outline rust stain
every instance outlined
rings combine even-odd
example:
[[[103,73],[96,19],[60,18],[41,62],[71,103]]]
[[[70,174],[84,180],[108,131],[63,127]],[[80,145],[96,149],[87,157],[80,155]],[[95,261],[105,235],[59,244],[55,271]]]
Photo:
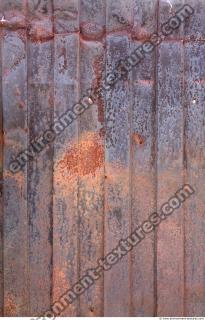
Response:
[[[25,108],[25,104],[22,100],[20,101],[19,102],[19,107],[20,109],[24,109]]]
[[[138,83],[142,85],[153,85],[154,81],[153,80],[149,80],[145,79],[147,80],[143,79],[139,79],[138,81],[137,79],[137,83]]]
[[[0,27],[5,28],[3,27],[14,30],[21,29],[25,29],[26,27],[26,20],[25,15],[20,12],[21,11],[15,10],[8,10],[6,13],[5,17],[5,21],[3,21],[0,25]]]
[[[62,173],[66,170],[71,174],[77,174],[81,176],[89,175],[90,174],[95,175],[96,170],[102,166],[104,161],[104,149],[102,144],[100,135],[97,133],[89,132],[84,134],[80,140],[78,145],[76,142],[66,153],[63,159],[59,163],[60,168]]]
[[[49,95],[48,102],[51,107],[53,107],[53,103],[55,102],[53,102],[54,100],[54,99],[52,95],[53,94]]]
[[[72,285],[73,284],[72,281],[70,283],[67,276],[68,270],[68,264],[67,266],[57,267],[55,266],[53,270],[53,278],[54,282],[53,295],[54,300],[56,300],[57,301],[62,294],[62,292],[66,292]],[[75,304],[69,304],[67,308],[66,309],[66,314],[69,314],[70,317],[75,316]],[[65,316],[64,315],[62,312],[61,317]]]
[[[18,186],[20,190],[23,190],[23,188],[25,184],[25,180],[24,175],[22,171],[19,172],[14,175],[8,170],[5,170],[4,173],[4,179],[6,182],[6,179],[10,179],[15,180],[15,181]]]
[[[22,40],[26,40],[25,35],[25,30],[28,31],[28,35],[30,38],[30,40],[35,42],[38,41],[42,42],[51,40],[54,36],[53,27],[53,18],[51,17],[36,18],[32,20],[27,19],[25,15],[20,12],[16,10],[10,10],[6,12],[6,21],[0,24],[0,27],[12,30],[19,30],[19,35],[21,35]],[[20,31],[24,30],[24,32],[23,33]]]
[[[5,315],[12,316],[16,316],[17,312],[16,304],[15,304],[13,295],[9,294],[11,295],[7,295],[7,297],[5,299]]]
[[[61,295],[64,290],[65,292],[68,287],[68,281],[66,275],[66,271],[67,269],[65,265],[65,268],[54,267],[53,271],[54,279],[55,283],[56,281],[55,292],[56,297],[62,296]]]
[[[80,33],[83,39],[88,40],[98,40],[102,39],[105,35],[105,26],[102,26],[96,23],[86,22],[85,23],[81,23],[80,29]]]
[[[20,109],[24,109],[26,106],[25,102],[21,99],[21,93],[20,89],[16,86],[15,91],[16,92],[14,92],[16,97],[18,97],[18,105]]]
[[[44,42],[53,39],[54,35],[53,29],[52,27],[52,23],[51,19],[45,18],[44,19],[38,20],[37,19],[33,20],[29,26],[28,27],[28,33],[31,41],[36,42]]]
[[[205,83],[205,78],[200,78],[202,79],[197,79],[192,82],[196,83]]]
[[[21,57],[17,58],[17,59],[11,67],[11,70],[15,70],[19,64],[20,64],[23,59],[26,59],[24,58],[26,57],[24,53]]]
[[[132,138],[133,142],[139,145],[143,145],[144,143],[144,139],[141,135],[137,133],[133,133]]]
[[[100,88],[102,87],[102,83],[103,77],[102,73],[103,67],[103,57],[101,56],[97,56],[94,60],[93,65],[95,76],[96,76],[94,80],[93,79],[92,87],[94,88],[94,92]],[[95,103],[97,104],[98,108],[98,120],[103,126],[104,122],[104,111],[105,109],[103,96],[98,94]]]
[[[150,40],[150,32],[148,31],[144,28],[140,26],[135,26],[132,31],[132,39],[135,40]]]

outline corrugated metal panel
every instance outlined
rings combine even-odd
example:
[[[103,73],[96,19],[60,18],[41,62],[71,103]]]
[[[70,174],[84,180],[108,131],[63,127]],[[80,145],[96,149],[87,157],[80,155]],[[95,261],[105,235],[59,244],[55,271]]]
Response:
[[[99,280],[60,314],[67,316],[203,316],[205,312],[204,239],[204,193],[205,179],[204,168],[205,110],[204,106],[205,50],[204,0],[197,1],[165,0],[20,0],[0,0],[0,12],[3,19],[0,23],[0,37],[1,62],[0,67],[1,99],[0,125],[2,129],[0,153],[0,186],[4,193],[0,195],[0,314],[7,316],[40,316],[47,310],[90,269],[96,267],[97,261],[117,246],[119,240],[124,239],[152,213],[160,210],[161,205],[186,183],[194,187],[198,193],[171,217],[165,221],[109,271],[104,272]],[[86,94],[88,88],[98,89],[102,87],[104,77],[108,76],[122,58],[126,58],[154,32],[160,32],[161,25],[187,2],[195,9],[194,15],[152,52],[122,80],[95,101],[95,105],[87,110],[33,160],[28,161],[21,172],[13,174],[9,171],[10,161],[20,152],[27,148],[39,134],[45,130]]]

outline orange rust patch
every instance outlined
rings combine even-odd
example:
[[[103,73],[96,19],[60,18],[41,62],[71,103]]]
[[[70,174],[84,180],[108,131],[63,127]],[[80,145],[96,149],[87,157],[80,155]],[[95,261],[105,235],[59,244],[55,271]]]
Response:
[[[8,295],[5,300],[5,315],[10,316],[16,316],[17,311],[15,301],[14,303],[14,299],[12,295]]]
[[[136,133],[133,133],[132,138],[133,138],[133,142],[134,142],[139,145],[140,145],[144,144],[144,140],[142,136]]]
[[[79,143],[74,144],[67,152],[63,159],[59,163],[60,168],[62,172],[65,170],[69,171],[70,174],[77,174],[83,176],[90,174],[95,175],[96,170],[102,166],[104,161],[104,150],[101,139],[99,134],[91,132],[87,132],[89,133],[84,134]]]
[[[61,270],[60,268],[56,267],[55,267],[53,271],[55,287],[55,292],[54,292],[56,299],[58,299],[60,295],[61,297],[62,292],[67,290],[68,286],[69,286],[68,281],[66,277],[66,266],[65,268]]]

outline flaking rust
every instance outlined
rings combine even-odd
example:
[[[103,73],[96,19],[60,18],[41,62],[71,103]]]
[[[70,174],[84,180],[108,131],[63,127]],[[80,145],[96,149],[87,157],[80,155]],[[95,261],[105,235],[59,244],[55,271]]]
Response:
[[[104,150],[103,146],[101,142],[101,138],[99,134],[91,132],[88,132],[81,137],[79,144],[75,143],[67,151],[62,160],[59,161],[59,166],[63,174],[64,170],[71,174],[77,174],[83,176],[90,174],[95,175],[96,170],[103,165],[104,157]]]
[[[143,136],[137,133],[133,133],[132,137],[134,144],[139,145],[143,145],[144,143],[144,138],[142,137]]]
[[[94,89],[94,91],[97,90],[102,87],[103,75],[103,67],[105,67],[104,64],[103,57],[99,56],[94,59],[93,66],[94,71],[95,75],[95,79],[93,81],[92,86]],[[103,93],[104,95],[103,89],[101,95],[98,95],[96,101],[95,101],[98,107],[98,120],[101,125],[104,125],[104,121],[105,105],[104,98]]]
[[[16,316],[17,312],[17,308],[15,302],[15,297],[14,297],[10,294],[6,296],[5,301],[5,311],[4,315],[15,316]]]

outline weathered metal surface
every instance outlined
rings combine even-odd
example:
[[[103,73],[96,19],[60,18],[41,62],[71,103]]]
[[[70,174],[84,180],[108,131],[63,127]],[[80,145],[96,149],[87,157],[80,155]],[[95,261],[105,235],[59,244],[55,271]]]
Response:
[[[185,3],[178,0],[12,0],[0,0],[0,17],[5,16],[5,21],[0,21],[0,108],[0,193],[0,246],[0,314],[7,316],[39,316],[51,308],[52,304],[85,274],[87,269],[96,267],[97,261],[110,251],[153,212],[157,211],[185,182],[196,188],[196,195],[118,263],[75,301],[62,311],[62,316],[204,316],[205,310],[204,210],[205,162],[204,147],[205,131],[204,84],[205,74],[204,17],[205,1],[187,1],[195,10],[195,14],[150,54],[122,80],[95,100],[95,104],[76,120],[34,159],[30,159],[22,171],[14,175],[9,170],[9,161],[29,145],[33,139],[50,126],[61,114],[69,109],[85,95],[88,88],[98,89],[102,87],[103,78],[113,70],[119,61],[127,56],[140,45]]]
[[[185,310],[186,314],[194,314],[198,315],[205,314],[204,295],[204,254],[203,245],[205,240],[204,225],[204,194],[203,192],[205,184],[204,159],[205,117],[204,98],[204,82],[205,72],[203,60],[205,49],[204,43],[187,42],[184,48],[185,74],[184,77],[185,81],[184,86],[185,97],[184,101],[185,109],[185,150],[186,158],[185,156],[186,180],[196,186],[198,194],[197,198],[191,203],[187,204],[184,228],[185,228],[185,269],[186,273],[185,290]]]
[[[183,185],[183,133],[184,131],[183,122],[183,57],[182,53],[183,47],[181,43],[173,41],[172,43],[163,43],[159,49],[158,60],[158,93],[157,97],[158,101],[158,150],[157,173],[158,178],[157,199],[157,203],[158,209],[166,200],[167,194],[173,194],[179,185]],[[171,313],[176,316],[183,316],[183,295],[184,271],[183,264],[184,248],[183,243],[184,239],[183,226],[184,212],[182,207],[176,215],[162,225],[157,232],[157,279],[158,301],[158,311],[159,315],[169,315]],[[170,298],[173,300],[171,305],[166,303]]]
[[[157,141],[156,136],[157,132],[156,113],[156,69],[156,51],[147,56],[145,60],[136,68],[132,72],[132,92],[133,98],[131,120],[131,166],[130,170],[131,180],[131,219],[132,231],[142,220],[146,219],[147,212],[156,212],[156,180],[157,176],[156,163],[156,159]],[[149,235],[149,239],[144,240],[143,246],[137,247],[131,254],[131,314],[141,316],[147,316],[156,314],[156,282],[155,278],[156,272],[156,237],[155,232]],[[144,38],[149,37],[153,30],[157,30],[157,1],[139,1],[134,1],[134,40],[132,44],[132,50],[141,45]],[[141,139],[134,139],[137,134]]]
[[[16,175],[11,175],[8,169],[8,162],[13,152],[19,152],[27,146],[28,135],[27,128],[27,118],[28,114],[27,103],[27,61],[26,34],[26,30],[11,30],[6,28],[2,30],[2,36],[1,40],[2,46],[2,58],[1,62],[2,66],[2,91],[3,113],[4,149],[3,165],[4,169],[3,174],[4,185],[3,194],[3,291],[4,299],[3,303],[4,309],[4,314],[11,316],[25,314],[27,309],[29,300],[28,271],[28,258],[29,254],[28,247],[28,209],[27,166],[21,172]],[[22,16],[25,12],[25,8],[22,2],[17,2],[15,8]],[[8,10],[8,5],[5,1],[1,1],[1,11]]]
[[[52,299],[54,303],[66,288],[78,280],[78,211],[77,207],[78,185],[78,175],[69,173],[69,164],[72,164],[68,160],[71,153],[77,152],[76,146],[78,142],[78,127],[77,122],[69,127],[54,143],[54,162],[53,185],[53,212],[56,212],[53,216],[53,292]],[[78,84],[79,78],[77,69],[79,58],[79,37],[75,34],[65,35],[57,34],[55,38],[54,87],[54,113],[56,117],[69,108],[78,100],[79,92],[79,88]],[[67,311],[71,315],[77,315],[77,306],[75,302]],[[71,66],[70,73],[68,66]]]

